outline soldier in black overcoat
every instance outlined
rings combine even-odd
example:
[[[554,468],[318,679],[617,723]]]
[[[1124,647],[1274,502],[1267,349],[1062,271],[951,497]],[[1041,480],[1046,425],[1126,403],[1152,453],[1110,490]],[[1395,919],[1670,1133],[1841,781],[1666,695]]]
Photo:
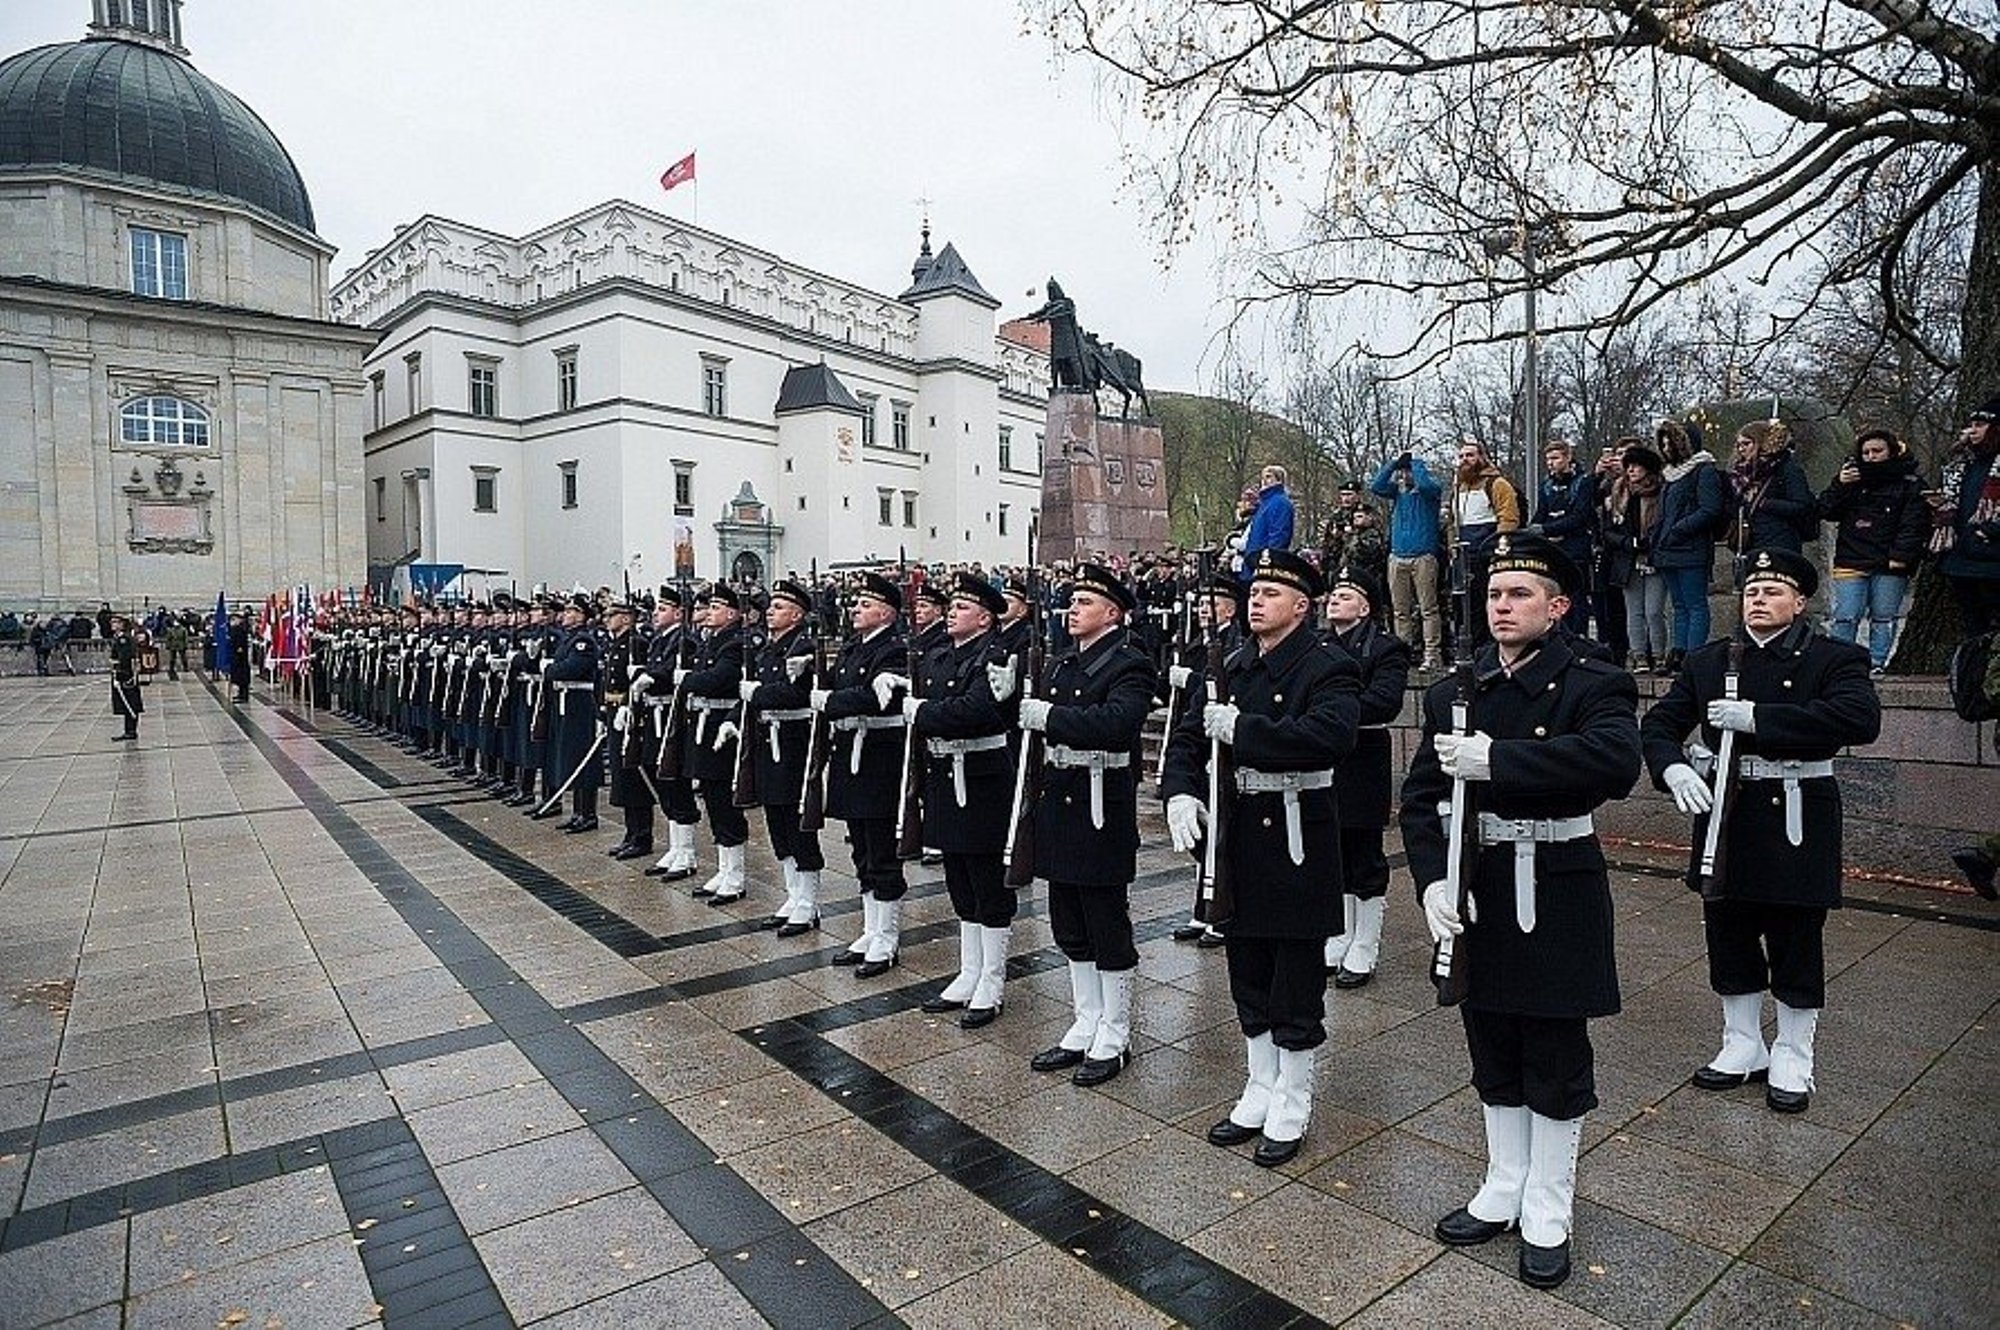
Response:
[[[906,689],[901,708],[915,735],[910,759],[921,767],[922,842],[941,852],[947,888],[960,923],[961,965],[959,975],[928,1005],[935,1011],[964,1008],[975,1029],[998,1013],[1000,979],[1004,978],[1006,943],[1016,907],[1014,892],[1006,886],[1002,858],[1007,840],[1014,771],[1009,745],[1017,713],[1017,700],[996,698],[987,665],[1007,666],[1010,658],[1000,650],[996,625],[1003,608],[1002,595],[984,580],[966,573],[952,585],[944,640],[921,658],[913,696],[905,679],[891,681]],[[999,978],[989,976],[988,947],[998,953]],[[989,999],[977,1017],[969,1015],[982,997]]]
[[[559,826],[566,833],[577,834],[597,829],[596,798],[603,779],[603,747],[596,742],[601,731],[599,691],[601,647],[590,620],[596,608],[588,597],[578,593],[566,602],[560,614],[561,633],[552,654],[542,664],[543,685],[548,691],[548,747],[553,755],[548,801],[567,781],[571,795],[571,817]]]
[[[1191,590],[1198,635],[1182,647],[1177,660],[1169,667],[1166,678],[1170,700],[1177,691],[1178,697],[1161,738],[1164,745],[1191,710],[1198,713],[1205,700],[1207,664],[1211,624],[1218,624],[1220,654],[1226,659],[1245,641],[1240,610],[1243,584],[1233,573],[1221,568]],[[1200,905],[1201,876],[1197,868],[1190,892],[1196,903],[1188,921],[1170,934],[1174,942],[1191,942],[1206,950],[1224,946],[1224,933],[1213,923],[1205,920]],[[1199,839],[1189,851],[1195,865],[1201,864],[1205,846]]]
[[[1032,604],[1034,593],[1025,576],[1014,574],[1004,578],[1002,587],[1003,609],[996,626],[997,646],[1002,653],[1026,661],[1029,635],[1033,629]]]
[[[741,597],[729,584],[717,582],[706,593],[708,634],[698,643],[692,668],[676,672],[676,684],[686,691],[685,703],[691,726],[686,765],[704,807],[717,850],[718,869],[693,895],[709,898],[711,905],[725,905],[741,898],[746,892],[745,860],[748,826],[745,812],[733,803],[733,786],[743,707],[739,689],[744,676],[744,633]]]
[[[849,613],[850,632],[835,663],[830,687],[812,692],[810,705],[827,716],[831,742],[827,768],[826,816],[844,821],[861,898],[863,925],[860,934],[832,960],[835,966],[870,966],[872,974],[886,971],[899,943],[901,902],[906,892],[905,874],[897,854],[895,824],[900,796],[906,723],[895,681],[908,672],[909,646],[900,626],[901,592],[892,580],[869,572],[856,592]]]
[[[694,643],[692,629],[686,624],[683,596],[674,586],[662,585],[656,593],[653,626],[642,673],[632,683],[631,698],[636,720],[642,724],[641,762],[655,777],[653,787],[668,819],[668,849],[644,874],[674,882],[690,877],[698,870],[694,831],[699,821],[699,811],[688,761],[692,724],[681,723],[673,732],[676,671],[692,660]],[[678,775],[660,776],[662,749],[667,745],[675,746]]]
[[[1571,598],[1587,590],[1582,572],[1548,539],[1509,533],[1495,544],[1484,606],[1492,639],[1477,650],[1469,735],[1451,727],[1455,680],[1439,680],[1424,696],[1424,729],[1402,792],[1400,819],[1410,865],[1434,939],[1455,939],[1456,962],[1467,967],[1470,991],[1460,1008],[1472,1064],[1472,1081],[1484,1107],[1488,1165],[1484,1183],[1470,1203],[1439,1220],[1436,1236],[1451,1246],[1482,1244],[1518,1223],[1522,1234],[1519,1276],[1534,1287],[1554,1287],[1567,1278],[1576,1159],[1584,1114],[1598,1104],[1587,1021],[1619,1011],[1610,886],[1592,815],[1597,807],[1629,792],[1640,770],[1635,683],[1624,670],[1573,651],[1558,626]],[[1466,781],[1477,816],[1477,846],[1467,851],[1471,906],[1460,916],[1458,888],[1446,880],[1448,810],[1455,777]]]
[[[1072,1082],[1087,1087],[1116,1077],[1130,1059],[1137,953],[1129,907],[1129,887],[1136,872],[1137,790],[1142,760],[1142,729],[1153,705],[1159,677],[1150,658],[1134,639],[1129,623],[1137,598],[1120,577],[1102,565],[1084,563],[1076,571],[1065,616],[1072,650],[1056,658],[1043,681],[1021,680],[1034,693],[1020,701],[1020,728],[1044,735],[1038,797],[1034,807],[1034,874],[1049,883],[1049,917],[1055,942],[1068,961],[1073,1003],[1073,1022],[1055,1046],[1036,1054],[1030,1064],[1038,1072],[1073,1068]],[[1013,694],[1012,670],[995,681],[997,693]]]
[[[145,710],[138,674],[139,647],[130,619],[120,613],[110,616],[110,646],[112,710],[122,720],[122,732],[113,738],[122,741],[137,741],[140,714]]]
[[[1312,564],[1286,550],[1260,551],[1247,586],[1247,642],[1226,660],[1226,698],[1189,712],[1171,736],[1163,790],[1174,847],[1191,849],[1216,815],[1227,820],[1227,873],[1234,888],[1234,909],[1225,921],[1230,989],[1246,1044],[1247,1086],[1228,1116],[1209,1130],[1210,1142],[1229,1147],[1260,1137],[1253,1159],[1270,1168],[1296,1156],[1310,1119],[1317,1048],[1326,1041],[1323,957],[1326,939],[1342,930],[1340,824],[1335,792],[1336,769],[1353,748],[1358,721],[1359,668],[1347,654],[1323,647],[1311,618],[1322,584]],[[1221,808],[1208,808],[1210,762],[1215,744],[1228,746],[1235,778],[1220,792]]]
[[[943,586],[935,582],[927,581],[917,589],[911,608],[911,628],[912,646],[920,653],[926,653],[941,642],[946,635],[945,616],[950,604],[950,592]]]
[[[757,800],[761,804],[772,851],[779,863],[786,890],[785,902],[757,926],[777,930],[781,937],[797,937],[819,926],[818,892],[825,861],[817,831],[805,832],[800,825],[800,805],[813,718],[810,702],[813,639],[804,627],[813,609],[812,592],[793,579],[774,582],[765,614],[766,637],[756,658],[755,674],[739,686],[751,724],[742,741],[753,743]]]
[[[514,794],[506,801],[507,806],[532,809],[537,803],[536,790],[546,759],[546,740],[534,737],[535,715],[546,706],[540,663],[546,657],[552,625],[549,603],[539,595],[529,604],[525,624],[517,635],[508,666],[512,703],[510,709],[509,737],[516,773]]]
[[[1352,754],[1337,767],[1335,789],[1340,815],[1344,897],[1344,932],[1326,943],[1325,966],[1337,989],[1359,988],[1370,982],[1378,959],[1390,870],[1384,850],[1384,831],[1389,826],[1392,795],[1390,726],[1403,710],[1410,666],[1410,647],[1383,626],[1382,615],[1389,607],[1376,573],[1357,565],[1345,565],[1333,573],[1328,598],[1329,630],[1324,638],[1329,648],[1344,651],[1361,668],[1359,729]]]
[[[643,672],[648,643],[635,629],[641,607],[630,601],[616,601],[604,611],[607,633],[600,664],[602,719],[610,729],[607,737],[610,803],[622,810],[623,833],[619,842],[606,851],[608,856],[621,861],[652,855],[655,800],[648,773],[638,761],[627,764],[628,751],[636,760],[640,717],[631,695],[632,680]]]
[[[1844,747],[1871,743],[1880,730],[1881,708],[1866,649],[1819,635],[1804,611],[1818,584],[1814,563],[1802,555],[1776,549],[1751,551],[1745,558],[1741,626],[1734,640],[1713,641],[1689,653],[1671,687],[1646,715],[1640,731],[1653,781],[1695,818],[1688,883],[1699,892],[1715,787],[1686,757],[1681,744],[1698,728],[1709,753],[1719,751],[1724,732],[1733,734],[1732,775],[1712,885],[1702,898],[1711,987],[1722,1000],[1724,1022],[1722,1050],[1691,1078],[1696,1087],[1718,1091],[1765,1079],[1767,1107],[1779,1112],[1804,1112],[1813,1086],[1813,1043],[1826,992],[1823,932],[1828,910],[1841,906],[1842,805],[1832,760]],[[1776,1005],[1777,1040],[1765,1047],[1761,1003],[1768,988]],[[1726,686],[1732,655],[1739,660],[1734,698]]]

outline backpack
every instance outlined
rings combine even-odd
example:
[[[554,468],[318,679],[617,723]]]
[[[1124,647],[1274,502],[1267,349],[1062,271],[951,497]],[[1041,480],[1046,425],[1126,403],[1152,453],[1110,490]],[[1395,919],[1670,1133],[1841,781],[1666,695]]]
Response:
[[[1989,689],[1989,679],[1997,676],[1992,667],[2000,629],[1964,639],[1954,649],[1948,662],[1947,679],[1950,698],[1955,711],[1965,722],[1977,722],[2000,717],[2000,695]]]

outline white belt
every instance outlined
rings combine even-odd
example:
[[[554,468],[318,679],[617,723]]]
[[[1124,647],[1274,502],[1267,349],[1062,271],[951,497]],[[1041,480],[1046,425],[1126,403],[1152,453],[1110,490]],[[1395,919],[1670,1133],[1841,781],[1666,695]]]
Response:
[[[558,680],[553,682],[553,686],[560,691],[571,691],[585,689],[594,689],[596,685],[595,681],[587,680]]]
[[[737,698],[715,698],[703,696],[691,696],[688,700],[689,707],[697,711],[732,710],[741,704]]]
[[[1235,771],[1236,789],[1243,794],[1260,794],[1277,793],[1283,796],[1288,851],[1294,866],[1304,866],[1304,853],[1301,818],[1298,797],[1301,790],[1331,788],[1335,774],[1330,770],[1283,772],[1266,772],[1239,766]]]
[[[782,763],[781,738],[781,723],[811,719],[814,714],[810,708],[757,711],[756,716],[766,727],[771,760],[775,763]]]
[[[1535,846],[1539,843],[1567,842],[1594,835],[1594,820],[1591,814],[1552,819],[1505,819],[1489,813],[1481,813],[1477,819],[1480,845],[1512,844],[1514,848],[1514,866],[1517,924],[1524,934],[1534,931],[1536,921]]]
[[[1789,843],[1796,848],[1803,844],[1803,821],[1800,782],[1805,779],[1830,778],[1834,775],[1831,760],[1774,760],[1755,755],[1745,755],[1740,759],[1739,774],[1745,781],[1778,780],[1783,781],[1786,835]]]
[[[906,723],[906,718],[899,712],[892,715],[865,714],[836,719],[829,722],[832,731],[857,733],[850,749],[850,775],[859,777],[865,741],[860,732],[871,730],[902,729]]]
[[[964,762],[966,753],[1002,749],[1008,746],[1008,736],[1003,733],[958,739],[944,739],[932,738],[927,740],[927,749],[933,757],[950,757],[952,764],[952,776],[956,805],[962,809],[967,806],[968,795],[966,786]]]
[[[671,694],[649,694],[643,697],[644,705],[654,708],[664,707],[672,704],[673,698]]]
[[[1090,774],[1089,786],[1090,811],[1093,828],[1101,831],[1104,826],[1104,772],[1108,769],[1124,769],[1130,766],[1131,756],[1128,751],[1118,751],[1078,749],[1056,744],[1046,744],[1043,757],[1048,766],[1069,769],[1087,769]]]

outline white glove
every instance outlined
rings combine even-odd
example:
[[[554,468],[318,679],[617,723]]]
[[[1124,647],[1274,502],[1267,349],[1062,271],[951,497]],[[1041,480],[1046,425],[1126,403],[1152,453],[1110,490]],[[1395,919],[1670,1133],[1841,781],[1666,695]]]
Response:
[[[830,690],[817,688],[811,690],[809,696],[809,704],[812,710],[819,712],[824,711],[830,698]]]
[[[1025,731],[1041,732],[1046,730],[1049,713],[1052,709],[1052,704],[1046,700],[1031,698],[1021,700],[1019,712],[1019,727]]]
[[[642,670],[632,678],[630,684],[630,692],[634,694],[644,694],[649,691],[657,680]]]
[[[1234,732],[1241,710],[1233,704],[1210,702],[1204,706],[1202,716],[1203,731],[1209,737],[1233,746]]]
[[[435,658],[440,658],[446,655],[448,651],[447,646],[441,643],[431,645],[431,655]]]
[[[904,676],[888,672],[876,674],[872,682],[872,687],[879,708],[887,708],[894,693],[899,689],[907,692],[910,687],[910,680]]]
[[[1476,732],[1470,735],[1443,733],[1434,737],[1434,745],[1442,768],[1446,774],[1456,779],[1471,781],[1485,781],[1491,778],[1490,753],[1492,737],[1483,733]]]
[[[1753,703],[1746,701],[1716,700],[1708,703],[1707,714],[1708,723],[1715,728],[1754,735],[1756,729]]]
[[[813,663],[811,656],[795,655],[785,658],[785,672],[788,680],[795,683],[806,673]]]
[[[902,705],[902,712],[907,722],[914,722],[923,704],[923,699],[905,696]]]
[[[644,673],[644,665],[634,663],[627,666],[628,680],[635,681]]]
[[[1192,672],[1189,667],[1182,665],[1172,665],[1168,671],[1168,679],[1171,690],[1186,690],[1192,678]]]
[[[675,687],[681,686],[690,675],[692,671],[686,668],[676,668],[673,673],[673,683]]]
[[[1450,884],[1442,879],[1431,883],[1424,890],[1422,901],[1426,923],[1434,940],[1441,943],[1450,937],[1456,937],[1464,931],[1464,924],[1460,917]]]
[[[1191,852],[1200,838],[1208,816],[1205,806],[1194,795],[1178,794],[1169,798],[1166,809],[1166,819],[1173,848],[1179,852]]]
[[[539,672],[546,677],[553,664],[553,659],[545,659],[540,662],[539,667]]]
[[[732,721],[724,721],[718,727],[711,747],[718,752],[724,749],[740,732],[736,724]]]
[[[1012,656],[1004,663],[989,663],[986,667],[987,678],[994,699],[999,702],[1004,702],[1012,696],[1016,688],[1018,680],[1018,669]]]
[[[612,724],[613,731],[622,734],[628,730],[631,718],[631,709],[629,705],[621,705],[614,712]]]
[[[738,695],[740,700],[745,703],[753,703],[759,684],[757,680],[742,680],[738,686]]]
[[[1709,811],[1712,805],[1712,795],[1708,786],[1692,767],[1683,763],[1674,763],[1662,772],[1662,779],[1680,811],[1691,816]]]

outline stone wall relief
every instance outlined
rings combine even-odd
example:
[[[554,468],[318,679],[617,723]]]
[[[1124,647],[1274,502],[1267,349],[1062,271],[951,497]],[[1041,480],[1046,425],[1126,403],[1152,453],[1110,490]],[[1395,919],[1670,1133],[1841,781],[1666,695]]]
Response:
[[[127,519],[126,543],[133,552],[143,554],[210,554],[214,548],[212,504],[214,495],[196,458],[189,461],[196,466],[191,482],[176,457],[149,455],[145,460],[155,462],[149,478],[143,466],[134,464],[121,491],[125,500]]]

